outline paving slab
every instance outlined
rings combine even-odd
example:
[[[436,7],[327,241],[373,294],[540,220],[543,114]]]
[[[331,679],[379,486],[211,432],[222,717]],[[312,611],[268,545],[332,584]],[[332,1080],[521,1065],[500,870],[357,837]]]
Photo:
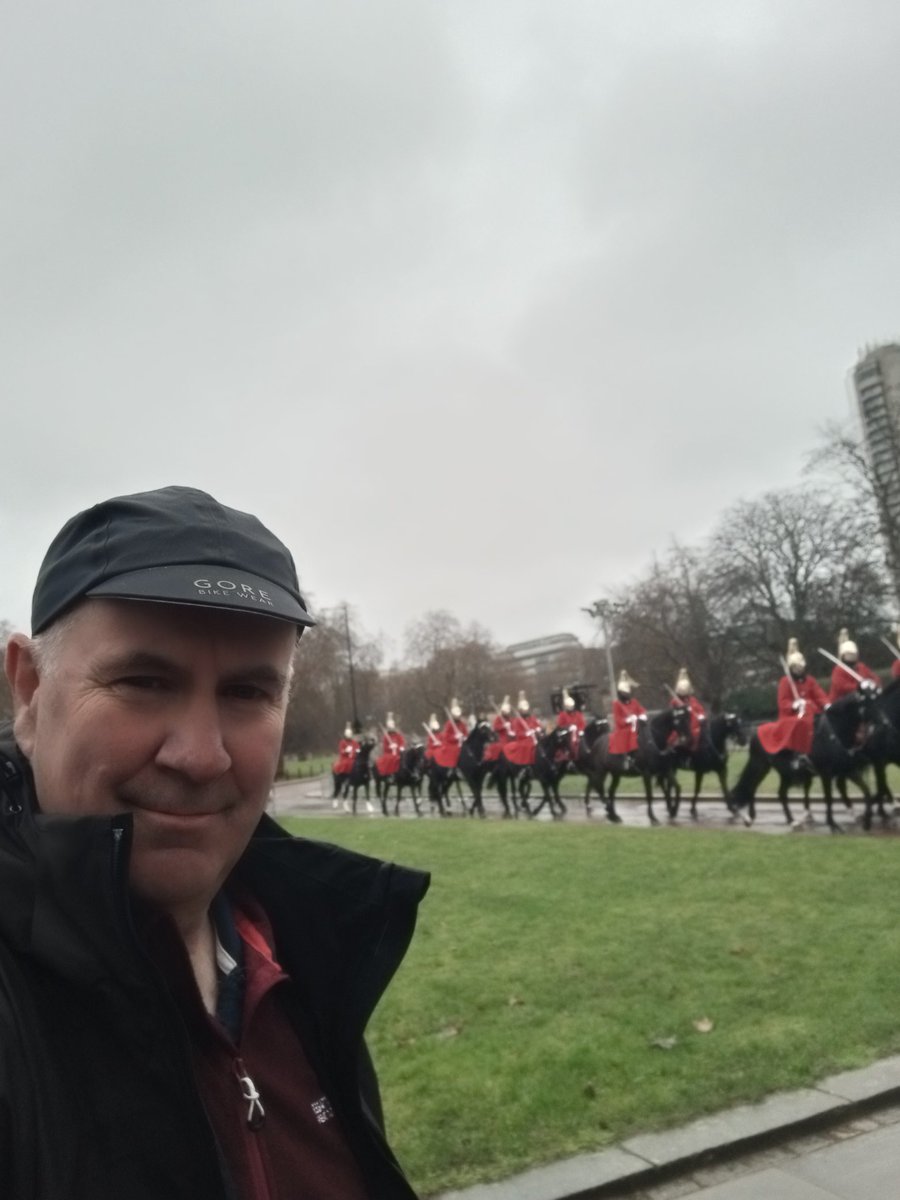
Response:
[[[499,1182],[475,1186],[461,1191],[443,1193],[440,1200],[562,1200],[589,1200],[600,1188],[617,1181],[624,1181],[647,1169],[647,1163],[618,1148],[592,1154],[581,1155],[544,1167],[536,1168]]]
[[[696,1121],[682,1128],[664,1132],[639,1135],[622,1143],[624,1149],[656,1166],[671,1166],[698,1158],[713,1151],[739,1145],[832,1112],[839,1112],[847,1105],[839,1096],[811,1088],[789,1093],[775,1093],[757,1104],[740,1106]]]
[[[900,1094],[900,1054],[880,1061],[868,1067],[844,1072],[830,1076],[817,1085],[818,1089],[852,1101],[862,1102],[877,1096],[881,1096],[896,1089]]]
[[[704,1200],[835,1200],[837,1194],[774,1168],[725,1182],[696,1194]],[[882,1196],[879,1200],[888,1200],[887,1196]]]
[[[894,1200],[900,1193],[900,1126],[894,1125],[834,1145],[797,1159],[779,1169],[822,1189],[829,1197],[837,1197],[841,1200]],[[771,1200],[768,1192],[759,1194]]]

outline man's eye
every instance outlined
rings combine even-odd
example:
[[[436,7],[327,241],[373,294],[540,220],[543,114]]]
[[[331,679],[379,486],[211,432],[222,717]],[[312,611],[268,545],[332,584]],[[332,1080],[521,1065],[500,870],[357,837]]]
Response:
[[[228,687],[227,692],[228,696],[234,699],[250,701],[264,701],[270,699],[269,693],[263,688],[257,685],[249,684],[233,684]]]
[[[130,689],[145,691],[160,691],[165,690],[168,686],[168,681],[159,676],[137,675],[120,678],[117,682],[118,686]]]

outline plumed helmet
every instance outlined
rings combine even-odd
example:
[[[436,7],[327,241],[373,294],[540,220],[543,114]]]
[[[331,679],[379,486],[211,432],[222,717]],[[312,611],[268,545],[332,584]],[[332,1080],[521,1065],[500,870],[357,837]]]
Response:
[[[429,720],[429,727],[432,731],[436,731],[441,727],[436,714],[432,713]]]
[[[842,628],[839,634],[838,641],[838,657],[842,660],[846,660],[850,662],[855,662],[859,657],[857,644],[850,639],[849,632],[846,628]]]
[[[451,716],[454,720],[459,719],[462,715],[462,711],[458,700],[455,696],[451,701],[449,712]]]
[[[500,706],[500,712],[504,715],[510,714],[511,710],[511,701],[509,695],[505,695]]]
[[[640,686],[629,674],[628,671],[623,669],[620,674],[617,684],[617,690],[626,694],[630,694],[633,688]]]
[[[522,690],[519,690],[517,709],[521,712],[526,714],[530,709],[530,705],[527,699],[526,693]]]
[[[567,689],[564,688],[562,694],[563,706],[566,711],[573,711],[576,706],[574,698],[570,694]]]
[[[396,728],[394,715],[392,712],[388,712],[386,717],[386,721],[385,723],[386,727],[389,731],[393,731]]]
[[[690,696],[694,690],[688,673],[687,668],[681,668],[675,686],[675,693],[679,696]]]
[[[351,739],[353,736],[353,729],[350,723],[348,722],[344,730],[344,737],[347,739]]]
[[[806,661],[799,648],[799,644],[797,639],[792,637],[789,640],[787,648],[786,661],[789,668],[794,669],[801,673],[806,669]]]

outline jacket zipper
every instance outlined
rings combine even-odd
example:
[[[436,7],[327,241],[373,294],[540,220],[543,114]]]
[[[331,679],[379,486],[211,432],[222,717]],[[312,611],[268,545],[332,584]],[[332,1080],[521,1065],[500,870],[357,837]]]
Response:
[[[236,1056],[233,1063],[233,1070],[239,1085],[242,1097],[248,1103],[246,1122],[249,1129],[254,1132],[260,1129],[265,1119],[265,1112],[260,1095],[241,1058]]]

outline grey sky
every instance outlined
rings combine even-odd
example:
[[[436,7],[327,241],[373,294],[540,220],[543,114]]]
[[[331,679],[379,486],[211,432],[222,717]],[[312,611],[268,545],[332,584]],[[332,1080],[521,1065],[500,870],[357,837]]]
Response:
[[[303,583],[320,606],[349,600],[365,626],[399,651],[406,623],[432,608],[484,623],[501,642],[567,630],[590,637],[580,606],[640,569],[673,538],[696,541],[734,500],[792,484],[822,422],[847,416],[846,372],[863,342],[900,336],[900,164],[895,145],[900,102],[900,9],[893,1],[425,0],[160,4],[50,0],[40,5],[5,5],[0,66],[3,252],[0,286],[5,463],[0,493],[0,615],[26,628],[32,579],[49,538],[72,512],[108,495],[174,482],[204,487],[227,503],[257,511],[293,548]]]

